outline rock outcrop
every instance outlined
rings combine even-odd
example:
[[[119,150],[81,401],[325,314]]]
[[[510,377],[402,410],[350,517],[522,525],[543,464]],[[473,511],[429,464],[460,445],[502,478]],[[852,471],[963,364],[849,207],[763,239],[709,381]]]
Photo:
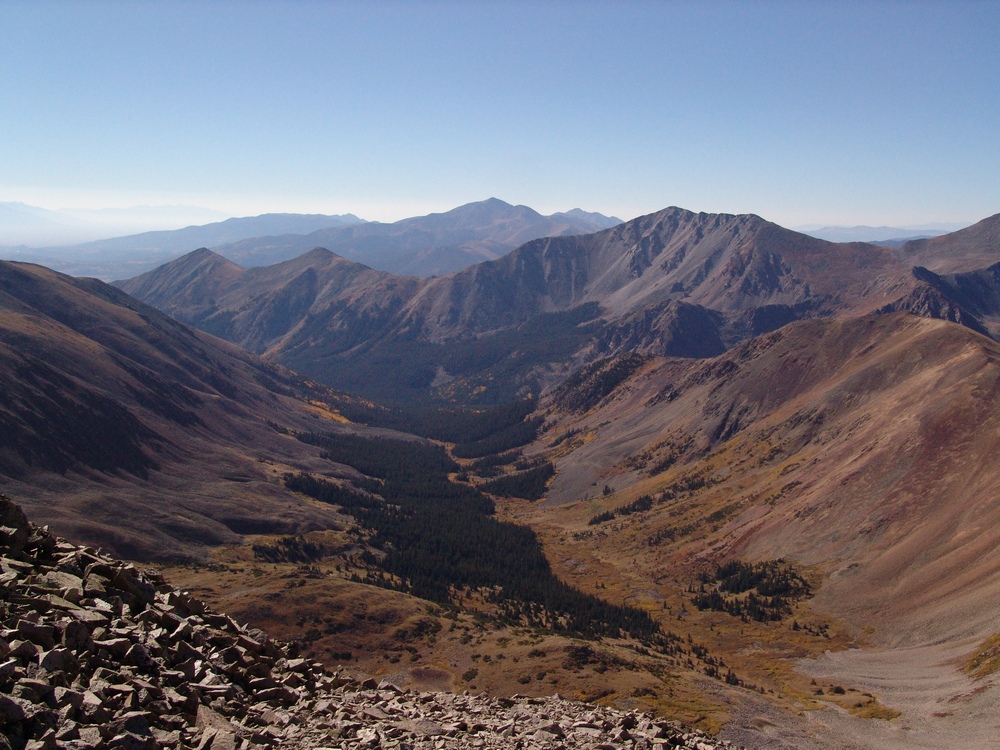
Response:
[[[388,682],[362,681],[326,671],[319,663],[297,657],[293,648],[208,609],[201,601],[171,587],[160,577],[86,547],[79,547],[29,523],[21,509],[7,498],[0,499],[0,750],[54,750],[58,748],[124,750],[175,748],[215,750],[273,746],[303,750],[307,748],[625,748],[714,748],[731,746],[650,716],[568,701],[560,698],[502,698],[405,691]]]

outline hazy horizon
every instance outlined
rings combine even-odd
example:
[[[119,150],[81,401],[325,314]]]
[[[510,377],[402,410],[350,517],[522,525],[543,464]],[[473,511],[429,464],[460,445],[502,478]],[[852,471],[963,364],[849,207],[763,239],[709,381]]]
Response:
[[[23,201],[0,201],[0,247],[23,247],[40,250],[47,248],[68,246],[158,231],[168,231],[222,222],[228,219],[249,218],[266,214],[294,214],[353,215],[364,221],[384,221],[379,219],[370,219],[353,211],[343,213],[292,211],[265,211],[258,214],[234,215],[206,207],[173,205],[159,206],[142,205],[80,209],[76,208],[52,208],[28,204]],[[804,233],[828,229],[851,230],[879,230],[868,239],[877,240],[891,237],[882,230],[896,229],[904,232],[931,231],[954,231],[969,225],[975,221],[929,221],[919,224],[897,226],[885,225],[843,225],[819,223],[786,227]],[[48,213],[43,219],[66,220],[65,224],[30,226],[11,226],[2,211],[10,206],[22,206],[29,217],[39,209]],[[578,209],[610,215],[586,206],[572,206],[547,213],[558,213]],[[409,215],[385,219],[386,223],[413,217]],[[459,207],[450,206],[429,213],[440,213]],[[698,211],[697,207],[681,206],[689,210]],[[637,217],[617,217],[627,221]],[[461,204],[476,203],[483,198]],[[508,201],[512,205],[527,205]]]
[[[786,3],[626,2],[470,3],[448,2],[102,3],[0,3],[0,38],[4,43],[1,139],[17,146],[0,152],[0,200],[52,208],[151,205],[202,206],[237,217],[274,212],[353,214],[386,222],[439,211],[492,195],[550,214],[574,206],[628,219],[674,205],[707,212],[754,213],[789,227],[807,224],[889,226],[979,220],[1000,208],[1000,92],[995,84],[1000,6],[987,3]]]

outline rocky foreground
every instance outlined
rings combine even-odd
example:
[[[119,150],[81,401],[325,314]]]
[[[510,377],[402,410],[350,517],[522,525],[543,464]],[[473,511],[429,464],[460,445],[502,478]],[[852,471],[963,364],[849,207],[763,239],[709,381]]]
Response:
[[[17,504],[0,497],[0,750],[196,748],[210,750],[273,746],[297,750],[309,748],[567,748],[720,748],[733,746],[644,715],[573,702],[558,698],[501,698],[404,691],[387,682],[359,681],[325,671],[319,663],[295,657],[294,650],[211,610],[188,594],[174,590],[160,578],[94,550],[74,545],[30,524]]]

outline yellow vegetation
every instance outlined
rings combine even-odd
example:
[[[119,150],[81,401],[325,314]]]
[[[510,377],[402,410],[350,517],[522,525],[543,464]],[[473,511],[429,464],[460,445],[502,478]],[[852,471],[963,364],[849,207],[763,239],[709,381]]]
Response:
[[[1000,632],[986,639],[973,653],[966,662],[965,671],[974,678],[981,679],[1000,670]]]
[[[349,420],[337,411],[332,409],[329,405],[323,402],[315,400],[309,400],[308,405],[309,410],[323,418],[338,422],[344,424],[351,424]]]
[[[872,701],[860,707],[853,707],[849,710],[852,714],[861,718],[890,720],[902,715],[899,711],[887,707],[880,704],[875,700]]]

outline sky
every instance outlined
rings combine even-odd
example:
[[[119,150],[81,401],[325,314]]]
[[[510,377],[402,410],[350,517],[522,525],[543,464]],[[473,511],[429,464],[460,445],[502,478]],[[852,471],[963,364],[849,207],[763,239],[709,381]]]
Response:
[[[52,209],[190,204],[242,216],[267,212],[348,213],[383,222],[445,209],[493,196],[547,213],[578,207],[627,219],[674,205],[697,211],[757,214],[787,226],[838,224],[895,225],[974,221],[1000,211],[1000,3],[990,2],[501,2],[311,2],[295,0],[220,2],[61,2],[0,0],[0,198]]]

